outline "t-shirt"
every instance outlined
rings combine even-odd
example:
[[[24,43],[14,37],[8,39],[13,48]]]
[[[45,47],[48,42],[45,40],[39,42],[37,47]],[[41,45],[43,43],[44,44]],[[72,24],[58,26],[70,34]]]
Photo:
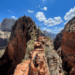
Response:
[[[35,61],[37,59],[36,55],[35,57]]]
[[[34,63],[36,61],[37,57],[35,55],[33,62]]]

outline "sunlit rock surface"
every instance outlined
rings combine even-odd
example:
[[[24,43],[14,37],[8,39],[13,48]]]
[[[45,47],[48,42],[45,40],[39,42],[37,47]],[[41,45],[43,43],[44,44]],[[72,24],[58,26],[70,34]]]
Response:
[[[22,16],[24,17],[20,17],[13,26],[12,29],[9,42],[6,48],[3,56],[2,57],[1,59],[0,57],[0,75],[9,75],[13,74],[15,68],[17,64],[19,64],[24,57],[26,52],[25,49],[26,51],[26,45],[27,41],[31,39],[31,32],[35,31],[36,29],[36,25],[35,24],[30,17]]]
[[[75,75],[75,72],[74,71],[75,71],[75,68],[74,71],[72,71],[72,68],[75,67],[75,17],[72,19],[65,25],[65,31],[63,32],[62,42],[61,41],[62,59],[63,59],[63,65],[64,67],[70,75]],[[70,72],[71,71],[71,72]],[[74,73],[73,73],[74,72]]]

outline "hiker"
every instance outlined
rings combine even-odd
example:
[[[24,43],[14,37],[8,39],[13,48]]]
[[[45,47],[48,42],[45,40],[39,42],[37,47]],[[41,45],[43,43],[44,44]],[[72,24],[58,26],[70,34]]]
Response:
[[[38,52],[34,58],[34,66],[37,67],[38,67],[39,64],[37,63],[38,61]]]

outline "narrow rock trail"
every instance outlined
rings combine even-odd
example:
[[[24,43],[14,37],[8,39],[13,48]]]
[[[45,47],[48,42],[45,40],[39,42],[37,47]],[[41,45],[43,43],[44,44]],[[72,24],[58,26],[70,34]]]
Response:
[[[48,72],[49,74],[47,67],[47,63],[45,63],[46,61],[44,50],[44,49],[41,44],[41,42],[35,42],[34,46],[35,50],[33,52],[32,58],[30,64],[30,73],[29,71],[30,75],[49,75]],[[37,67],[35,67],[33,61],[33,60],[36,55],[37,52],[39,55],[39,60],[37,60],[37,63],[40,65]],[[39,61],[39,62],[38,63],[38,61]]]
[[[56,70],[54,68],[52,72],[52,68],[49,66],[49,64],[47,63],[47,59],[45,54],[44,44],[45,44],[45,42],[48,39],[44,37],[41,37],[40,35],[39,40],[38,42],[35,40],[35,42],[34,42],[34,50],[30,52],[30,55],[29,55],[30,59],[29,60],[26,60],[23,62],[21,64],[17,65],[15,72],[14,72],[14,75],[62,75],[62,73],[58,73],[60,69],[57,68]],[[37,53],[38,53],[38,57],[40,58],[35,61],[40,65],[38,67],[35,67],[35,65],[33,61],[35,56],[36,56]],[[50,49],[53,49],[53,45],[50,46]],[[54,53],[54,51],[53,51],[50,53],[51,56],[51,53],[53,52]],[[54,65],[54,64],[50,64],[50,65]],[[56,66],[52,67],[55,68]],[[52,44],[51,42],[50,44]],[[56,53],[55,53],[56,54]],[[56,63],[55,63],[56,64]],[[59,66],[58,66],[59,67]],[[55,73],[54,73],[55,72]]]
[[[34,49],[31,53],[30,51],[30,55],[31,59],[30,60],[26,60],[22,63],[18,65],[17,65],[16,69],[14,73],[14,75],[50,75],[49,72],[48,66],[47,63],[47,58],[46,60],[44,49],[41,42],[42,42],[41,39],[43,38],[39,39],[39,42],[34,42]],[[34,61],[33,63],[34,58],[36,55],[36,53],[38,53],[39,59],[37,59],[37,63],[40,65],[37,67],[34,66]]]

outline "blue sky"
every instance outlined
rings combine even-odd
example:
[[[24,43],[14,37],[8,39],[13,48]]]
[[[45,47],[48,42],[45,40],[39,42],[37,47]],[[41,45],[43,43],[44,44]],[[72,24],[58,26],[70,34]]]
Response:
[[[67,22],[72,18],[75,16],[75,0],[0,0],[0,24],[4,18],[18,19],[20,17],[25,15],[30,17],[34,20],[32,21],[35,21],[35,24],[40,26],[41,28],[41,30],[48,30],[46,31],[54,33],[56,34],[60,32],[64,27]]]

